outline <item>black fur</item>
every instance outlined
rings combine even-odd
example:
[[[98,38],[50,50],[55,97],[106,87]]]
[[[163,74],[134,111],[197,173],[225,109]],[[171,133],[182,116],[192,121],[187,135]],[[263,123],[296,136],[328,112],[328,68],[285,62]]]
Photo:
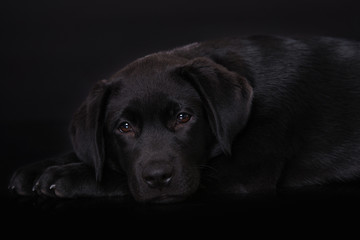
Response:
[[[139,202],[170,202],[183,200],[201,189],[205,192],[245,196],[260,193],[270,193],[282,188],[290,188],[356,179],[360,174],[360,43],[332,38],[317,38],[301,39],[264,36],[256,36],[242,39],[229,39],[192,44],[169,51],[156,53],[137,60],[124,68],[107,80],[98,83],[74,116],[71,126],[71,137],[75,152],[61,158],[33,164],[15,172],[10,182],[10,187],[22,196],[35,192],[42,195],[67,198],[89,196],[131,196]],[[211,177],[212,181],[202,181]]]

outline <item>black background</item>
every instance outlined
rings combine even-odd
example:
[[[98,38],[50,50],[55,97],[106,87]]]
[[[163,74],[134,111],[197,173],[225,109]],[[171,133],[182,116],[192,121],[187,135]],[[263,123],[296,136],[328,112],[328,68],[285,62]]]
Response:
[[[87,94],[93,83],[107,77],[134,59],[156,51],[168,49],[193,42],[229,36],[243,36],[255,34],[306,35],[323,35],[360,40],[360,17],[358,0],[289,0],[197,1],[191,0],[173,1],[167,0],[137,1],[62,1],[58,0],[28,1],[3,0],[0,4],[1,18],[1,54],[2,58],[0,87],[1,121],[1,173],[0,186],[2,198],[8,199],[7,184],[12,172],[21,165],[63,153],[71,149],[67,128],[72,114]],[[288,200],[262,201],[251,204],[250,208],[240,207],[235,212],[245,213],[262,212],[272,214],[281,211],[290,215],[303,212],[298,207],[299,200]],[[353,211],[354,204],[347,208],[349,200],[355,202],[353,196],[343,198],[336,194],[335,206],[336,212],[343,214]],[[127,214],[148,214],[159,213],[157,209],[150,210],[143,206],[137,208],[130,204],[126,209]],[[323,206],[324,198],[328,202],[328,197],[317,197],[311,212],[316,208],[319,214],[327,213],[328,209]],[[219,204],[216,214],[233,212],[234,202],[223,209]],[[200,205],[194,204],[183,213],[197,212]],[[37,208],[29,207],[32,214],[39,214]],[[212,213],[205,207],[200,207],[202,213]],[[305,197],[306,201],[312,206],[312,198]],[[177,205],[174,211],[178,212],[184,210]],[[112,202],[111,207],[118,206]],[[15,209],[19,206],[10,205]]]

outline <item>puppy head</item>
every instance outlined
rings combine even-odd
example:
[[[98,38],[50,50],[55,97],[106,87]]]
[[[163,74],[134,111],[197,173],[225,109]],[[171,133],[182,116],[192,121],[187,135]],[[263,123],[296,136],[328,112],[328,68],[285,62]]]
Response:
[[[246,80],[234,73],[206,58],[187,60],[164,54],[156,54],[138,60],[124,68],[109,81],[102,81],[94,89],[75,115],[72,126],[72,138],[75,151],[80,159],[93,165],[96,171],[96,178],[100,181],[104,164],[127,175],[129,188],[134,198],[138,201],[164,202],[179,201],[189,196],[197,190],[200,182],[200,167],[215,153],[214,149],[219,148],[224,153],[229,155],[231,151],[231,144],[234,138],[238,134],[245,124],[249,114],[252,91]]]

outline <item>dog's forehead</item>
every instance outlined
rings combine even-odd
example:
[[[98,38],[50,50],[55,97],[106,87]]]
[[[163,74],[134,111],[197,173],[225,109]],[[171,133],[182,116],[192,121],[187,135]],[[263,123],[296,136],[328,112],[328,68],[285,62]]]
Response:
[[[119,80],[119,87],[118,94],[122,99],[129,98],[141,98],[146,99],[151,96],[155,95],[172,96],[178,98],[185,94],[189,91],[191,91],[191,85],[186,82],[179,79],[166,72],[161,73],[153,74],[150,75],[146,73],[137,73],[136,76],[127,76]]]
[[[169,54],[166,52],[157,53],[153,54],[140,58],[124,67],[124,68],[117,73],[124,76],[131,78],[136,78],[141,77],[144,75],[150,76],[155,75],[162,75],[171,72],[175,68],[186,63],[186,59]]]
[[[178,62],[168,61],[170,59],[147,57],[145,59],[141,59],[129,65],[117,75],[116,88],[117,89],[110,100],[110,105],[112,109],[119,109],[133,104],[132,103],[136,102],[136,105],[144,109],[152,109],[155,104],[158,109],[166,107],[168,102],[176,103],[182,105],[186,105],[193,104],[197,105],[200,101],[200,97],[196,91],[188,81],[186,81],[179,76],[174,71],[178,65]]]
[[[192,87],[189,83],[176,74],[176,68],[180,66],[183,62],[177,58],[173,58],[165,54],[154,54],[137,60],[124,68],[118,73],[116,75],[119,92],[122,98],[130,98],[135,97],[146,98],[150,95],[158,94],[174,96],[175,97],[180,97],[185,94],[193,92]]]

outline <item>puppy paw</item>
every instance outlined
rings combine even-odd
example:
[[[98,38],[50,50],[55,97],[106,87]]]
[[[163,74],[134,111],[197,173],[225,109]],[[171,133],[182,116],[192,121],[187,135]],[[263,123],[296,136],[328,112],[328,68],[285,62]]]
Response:
[[[116,172],[110,171],[105,174],[102,182],[97,182],[95,176],[95,170],[92,168],[81,162],[58,165],[27,166],[15,172],[9,184],[9,189],[20,195],[37,195],[55,198],[67,198],[90,197],[121,197],[128,196],[129,192],[125,176]]]
[[[48,161],[42,161],[44,162],[39,162],[28,165],[27,165],[16,170],[12,176],[9,182],[9,186],[8,187],[10,191],[14,192],[19,195],[28,196],[30,196],[34,194],[34,183],[35,185],[37,179],[46,168],[55,163]]]
[[[93,192],[97,190],[95,179],[94,170],[82,163],[72,163],[68,164],[56,166],[52,166],[46,169],[40,176],[37,180],[34,186],[34,190],[40,195],[43,195],[48,197],[71,198],[75,198],[81,196],[87,195],[88,192]]]

